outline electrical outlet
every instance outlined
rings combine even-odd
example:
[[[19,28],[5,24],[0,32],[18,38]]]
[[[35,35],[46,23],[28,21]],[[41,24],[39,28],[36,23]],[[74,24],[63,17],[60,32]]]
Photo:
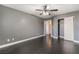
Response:
[[[10,42],[10,39],[7,39],[7,42]]]
[[[15,40],[13,37],[12,40]]]

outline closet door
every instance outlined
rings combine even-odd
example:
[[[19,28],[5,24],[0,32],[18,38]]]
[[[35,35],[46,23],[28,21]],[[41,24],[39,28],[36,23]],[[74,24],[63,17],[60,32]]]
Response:
[[[74,32],[73,28],[74,30],[73,26],[74,28],[73,20],[73,16],[71,17],[65,17],[64,20],[64,38],[67,40],[73,41],[74,39]]]

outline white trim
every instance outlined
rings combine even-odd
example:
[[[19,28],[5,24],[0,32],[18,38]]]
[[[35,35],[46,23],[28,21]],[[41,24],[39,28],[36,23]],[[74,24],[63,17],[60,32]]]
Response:
[[[75,42],[73,41],[75,40],[68,40],[63,37],[64,36],[59,36],[60,38],[64,38],[64,40],[71,41]]]
[[[59,36],[61,38],[65,38],[63,36]]]
[[[16,44],[27,41],[34,39],[41,37],[45,36],[44,35],[40,35],[38,36],[37,36],[30,38],[22,40],[15,42],[10,43],[2,45],[0,47],[1,48],[7,47],[12,45]]]
[[[68,40],[66,41],[71,41],[75,43],[78,43],[79,45],[79,41],[73,40]],[[66,39],[65,38],[65,40],[66,40]]]
[[[69,41],[76,42],[74,43],[79,43],[79,41],[73,40],[68,40],[64,39],[64,40]],[[50,36],[54,38],[57,39],[57,37],[52,35]],[[60,36],[60,38],[65,38],[62,36]]]
[[[79,41],[75,41],[75,40],[72,42],[79,43]]]
[[[75,43],[79,43],[79,41],[73,40],[68,40],[66,41],[71,41]],[[66,40],[66,39],[65,38],[65,40]]]
[[[57,37],[52,35],[50,36],[56,39],[59,37]]]
[[[75,40],[68,40],[64,38],[64,40],[69,41],[75,42],[73,41]]]
[[[71,41],[77,43],[79,43],[79,41],[73,40],[68,40],[66,41]],[[60,36],[60,38],[65,38],[63,36]],[[67,39],[63,39],[65,40]]]

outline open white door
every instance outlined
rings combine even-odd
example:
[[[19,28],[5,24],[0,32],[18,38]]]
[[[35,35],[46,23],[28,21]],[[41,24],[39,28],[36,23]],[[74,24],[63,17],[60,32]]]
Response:
[[[52,34],[52,20],[45,20],[44,23],[44,35],[47,35]]]
[[[74,28],[73,20],[73,16],[71,17],[65,17],[64,20],[64,38],[67,40],[73,41],[74,39],[74,32],[73,28],[74,30],[73,26]]]

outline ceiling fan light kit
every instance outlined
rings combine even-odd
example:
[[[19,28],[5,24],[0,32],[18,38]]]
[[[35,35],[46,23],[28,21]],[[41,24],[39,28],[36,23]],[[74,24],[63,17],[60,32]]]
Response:
[[[49,15],[49,12],[47,12],[43,11],[43,14],[44,16]]]

